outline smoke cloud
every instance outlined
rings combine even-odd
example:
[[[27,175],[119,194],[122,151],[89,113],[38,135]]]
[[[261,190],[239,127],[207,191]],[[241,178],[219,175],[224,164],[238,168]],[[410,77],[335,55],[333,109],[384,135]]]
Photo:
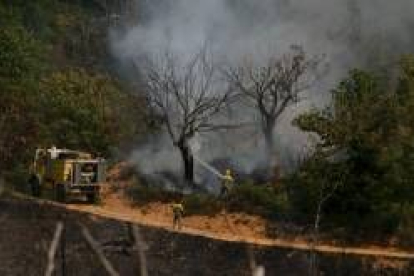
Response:
[[[312,90],[307,92],[306,100],[286,112],[275,129],[278,147],[281,155],[280,161],[283,165],[283,154],[293,154],[307,147],[307,136],[289,125],[293,117],[310,107],[324,105],[329,99],[329,92],[340,79],[344,77],[349,69],[356,67],[369,67],[382,66],[395,61],[400,55],[412,51],[414,44],[414,1],[410,0],[391,1],[387,0],[262,0],[258,1],[244,0],[159,0],[146,1],[136,1],[137,17],[136,23],[122,29],[112,30],[112,46],[114,54],[121,64],[127,65],[143,56],[151,56],[168,48],[176,55],[185,59],[192,55],[208,42],[217,60],[237,63],[247,56],[260,61],[271,55],[282,55],[291,44],[302,45],[309,55],[326,55],[325,62],[329,63],[329,70],[324,78]],[[257,148],[261,146],[260,137],[256,139],[257,129],[238,132],[217,134],[199,137],[197,152],[203,159],[212,160],[226,156],[234,159],[241,170],[248,171],[253,165],[245,161],[260,162]],[[247,111],[245,109],[236,116],[244,117],[239,121],[256,116],[253,110]],[[153,154],[147,160],[161,164],[160,158]],[[143,154],[148,157],[147,151],[141,149],[134,154],[138,158]],[[251,137],[251,145],[244,149],[246,142],[245,136]],[[147,170],[150,166],[141,164],[140,168]],[[174,157],[174,164],[180,161]],[[236,150],[231,147],[241,145]],[[172,158],[168,150],[167,155]]]

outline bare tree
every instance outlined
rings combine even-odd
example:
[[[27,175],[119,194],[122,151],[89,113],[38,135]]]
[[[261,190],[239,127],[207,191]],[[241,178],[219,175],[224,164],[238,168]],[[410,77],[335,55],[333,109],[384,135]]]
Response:
[[[194,184],[194,162],[193,153],[189,143],[195,134],[219,129],[225,127],[213,123],[212,118],[220,112],[225,105],[230,93],[224,87],[212,58],[212,56],[208,53],[207,48],[203,49],[188,60],[179,59],[168,51],[159,58],[150,60],[146,66],[139,71],[141,71],[146,89],[148,102],[158,114],[174,144],[180,151],[184,166],[184,175],[185,181],[189,184]]]
[[[273,162],[274,146],[273,131],[279,118],[290,105],[297,103],[300,99],[300,94],[310,87],[314,83],[318,76],[317,69],[321,59],[317,57],[308,58],[301,46],[291,46],[290,51],[280,57],[272,57],[262,64],[251,61],[246,61],[238,66],[229,66],[223,71],[230,84],[246,99],[253,103],[261,119],[260,126],[265,139],[266,151],[271,162]]]
[[[309,276],[317,275],[317,254],[314,247],[318,246],[319,240],[319,230],[323,212],[323,209],[326,202],[332,198],[339,187],[342,183],[342,179],[336,181],[330,185],[326,183],[322,185],[319,189],[319,196],[316,209],[315,218],[313,226],[311,245],[310,251],[309,272]]]

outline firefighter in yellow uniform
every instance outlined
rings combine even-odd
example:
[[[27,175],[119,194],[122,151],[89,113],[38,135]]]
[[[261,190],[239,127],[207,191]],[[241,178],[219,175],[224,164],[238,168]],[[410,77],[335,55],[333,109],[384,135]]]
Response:
[[[225,174],[226,175],[222,176],[221,189],[220,194],[220,198],[225,198],[228,194],[230,190],[233,183],[234,183],[234,179],[233,177],[230,169],[227,169]]]
[[[181,228],[181,221],[184,214],[184,209],[183,202],[182,199],[179,203],[175,203],[171,204],[171,206],[173,214],[173,228],[176,229],[176,228],[180,230]]]

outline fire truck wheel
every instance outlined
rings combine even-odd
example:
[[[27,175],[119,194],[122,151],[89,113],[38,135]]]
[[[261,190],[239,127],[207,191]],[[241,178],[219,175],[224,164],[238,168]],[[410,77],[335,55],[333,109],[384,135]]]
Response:
[[[41,195],[41,187],[39,179],[35,176],[32,176],[29,181],[29,183],[31,191],[32,196],[36,197],[40,197]]]
[[[91,192],[93,193],[89,193],[85,196],[87,196],[87,200],[89,203],[93,203],[91,204],[97,203],[98,199],[98,193],[96,192]]]
[[[56,200],[59,202],[65,203],[67,198],[66,191],[64,184],[57,184],[56,187]]]

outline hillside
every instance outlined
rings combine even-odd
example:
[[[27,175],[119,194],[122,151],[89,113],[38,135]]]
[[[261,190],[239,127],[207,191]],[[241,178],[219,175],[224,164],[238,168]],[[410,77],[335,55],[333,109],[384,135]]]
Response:
[[[414,275],[414,37],[412,31],[414,20],[412,0],[386,1],[377,5],[354,0],[263,1],[252,4],[252,0],[156,0],[152,1],[136,0],[0,0],[0,275],[44,275],[48,252],[58,221],[64,224],[63,240],[57,252],[57,275],[104,275],[104,270],[99,261],[106,256],[120,275],[137,275],[143,266],[137,259],[147,256],[149,275],[252,275],[252,267],[262,265],[268,275]],[[183,227],[180,232],[172,229],[171,203],[180,201],[184,204]],[[67,190],[89,193],[92,204],[86,204],[80,197],[66,203]],[[147,246],[134,245],[132,225],[140,228]],[[99,161],[85,161],[77,151],[87,152]],[[86,225],[98,243],[90,242],[82,225]],[[103,188],[99,202],[94,202],[97,185]],[[72,149],[55,156],[55,149]]]
[[[112,59],[108,43],[109,27],[113,22],[108,18],[109,10],[102,9],[102,1],[69,1],[51,0],[29,1],[11,0],[0,2],[0,161],[0,177],[12,184],[27,180],[27,170],[36,148],[53,145],[99,153],[109,156],[115,147],[118,151],[127,148],[147,130],[145,122],[146,113],[142,98],[132,92],[128,85],[121,82],[114,69],[115,63]],[[105,1],[108,5],[113,2]]]

